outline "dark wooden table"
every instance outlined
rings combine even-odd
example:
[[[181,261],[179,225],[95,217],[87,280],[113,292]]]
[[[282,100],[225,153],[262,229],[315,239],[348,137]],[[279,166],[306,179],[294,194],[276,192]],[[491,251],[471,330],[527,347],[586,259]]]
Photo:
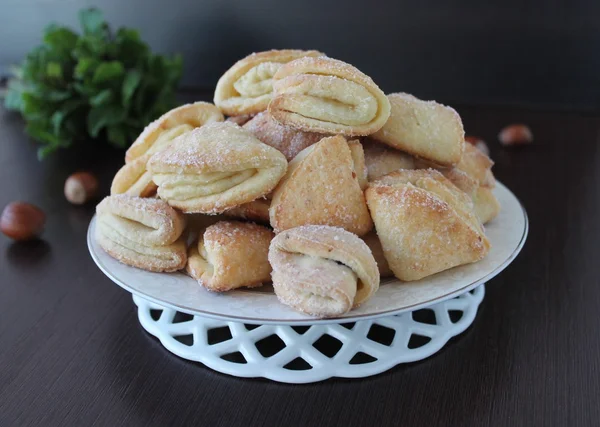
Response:
[[[63,181],[72,172],[84,168],[98,173],[104,194],[122,160],[122,152],[101,147],[65,152],[41,163],[36,160],[35,144],[24,136],[21,119],[0,109],[0,207],[17,198],[36,203],[49,214],[43,241],[17,244],[0,235],[0,425],[84,426],[97,425],[208,425],[212,426],[257,425],[341,425],[554,426],[600,425],[600,160],[599,137],[600,116],[570,112],[538,112],[509,108],[486,108],[460,107],[467,131],[490,141],[497,177],[516,193],[527,208],[532,228],[524,251],[508,269],[488,284],[485,298],[474,324],[437,354],[425,361],[397,367],[382,375],[360,380],[333,379],[318,384],[294,386],[259,380],[233,378],[171,355],[139,326],[130,295],[102,275],[88,255],[85,234],[95,207],[73,207],[63,197]],[[530,125],[536,138],[535,145],[513,150],[502,149],[496,141],[496,133],[505,124],[521,121]]]

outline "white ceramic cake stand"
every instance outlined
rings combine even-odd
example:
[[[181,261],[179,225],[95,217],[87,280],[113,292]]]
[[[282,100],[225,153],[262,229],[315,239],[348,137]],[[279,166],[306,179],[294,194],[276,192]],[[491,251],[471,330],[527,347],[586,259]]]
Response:
[[[91,222],[88,234],[88,244],[92,257],[101,270],[116,283],[131,292],[138,310],[139,321],[146,331],[158,338],[166,349],[183,358],[201,363],[216,371],[240,377],[262,377],[285,383],[310,383],[333,377],[359,378],[381,373],[398,364],[422,360],[437,352],[453,337],[461,333],[473,322],[484,295],[484,283],[499,273],[516,257],[523,246],[528,232],[528,219],[516,197],[499,182],[495,193],[502,206],[501,214],[485,228],[493,248],[486,258],[480,262],[455,268],[416,282],[403,283],[396,280],[383,281],[379,291],[364,305],[337,319],[314,319],[296,312],[278,302],[270,287],[216,294],[202,288],[192,279],[182,274],[151,273],[121,264],[104,253],[94,240],[95,220]]]
[[[478,307],[484,296],[484,285],[460,296],[433,305],[424,312],[431,320],[427,323],[415,319],[413,312],[344,324],[331,324],[297,327],[286,325],[262,325],[254,327],[237,322],[230,322],[197,316],[179,318],[176,310],[155,304],[135,295],[134,300],[138,307],[138,317],[145,330],[159,339],[165,348],[182,358],[199,362],[216,371],[240,377],[262,377],[281,382],[292,383],[310,383],[333,377],[357,378],[371,376],[388,370],[398,364],[417,361],[429,357],[438,351],[453,337],[461,333],[474,321]],[[211,340],[211,331],[219,331],[219,335]]]

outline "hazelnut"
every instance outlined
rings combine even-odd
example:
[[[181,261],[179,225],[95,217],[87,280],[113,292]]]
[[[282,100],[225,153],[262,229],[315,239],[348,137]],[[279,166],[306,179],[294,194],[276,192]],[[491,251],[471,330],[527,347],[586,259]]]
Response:
[[[0,231],[8,237],[18,241],[29,240],[36,238],[41,234],[44,228],[46,216],[42,210],[32,204],[16,201],[8,204],[4,209],[0,218]]]
[[[77,172],[68,177],[65,183],[64,192],[66,199],[73,204],[80,205],[95,198],[98,188],[98,181],[96,177],[90,173],[86,172]]]
[[[498,138],[502,145],[507,146],[528,144],[533,141],[533,135],[529,127],[523,124],[513,124],[503,128],[499,134]]]
[[[473,145],[477,148],[482,152],[488,156],[490,155],[490,151],[489,148],[484,140],[474,136],[469,135],[465,136],[465,141]]]

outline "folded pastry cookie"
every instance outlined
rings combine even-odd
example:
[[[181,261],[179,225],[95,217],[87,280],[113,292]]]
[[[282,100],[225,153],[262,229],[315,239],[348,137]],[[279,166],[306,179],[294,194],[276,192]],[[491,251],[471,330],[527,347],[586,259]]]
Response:
[[[111,194],[127,194],[132,196],[147,197],[153,196],[156,192],[157,186],[152,180],[152,176],[147,170],[146,166],[151,154],[145,154],[125,164],[117,173],[113,179],[111,187]]]
[[[270,208],[270,224],[278,232],[306,224],[326,225],[340,227],[359,235],[367,233],[373,226],[354,167],[351,151],[343,136],[326,137],[302,151],[290,162],[287,173],[280,182],[274,192]]]
[[[429,161],[420,159],[416,159],[415,162],[416,169],[434,169],[438,171],[454,184],[456,186],[473,198],[477,189],[479,188],[480,184],[478,180],[471,173],[459,168],[459,165],[446,167],[438,165]],[[467,151],[465,151],[465,155],[467,155]]]
[[[496,184],[496,180],[494,175],[491,169],[488,169],[485,176],[484,180],[481,184],[481,186],[482,186],[489,189],[495,188]]]
[[[299,311],[318,317],[332,317],[341,315],[368,300],[379,289],[379,274],[376,263],[367,245],[355,235],[337,227],[307,225],[284,231],[273,238],[269,251],[269,260],[273,268],[272,279],[275,292],[281,302]]]
[[[126,152],[126,162],[128,163],[137,158],[145,154],[152,154],[167,146],[177,137],[195,128],[214,122],[222,122],[224,117],[217,107],[212,104],[204,102],[196,102],[191,104],[186,104],[169,111],[147,126]]]
[[[185,267],[187,257],[185,243],[182,235],[185,225],[185,221],[182,214],[176,211],[165,202],[158,199],[142,198],[121,194],[107,197],[96,207],[97,219],[95,237],[100,246],[111,256],[125,264],[154,272],[167,272],[179,270]]]
[[[246,220],[269,224],[270,220],[269,214],[270,200],[264,198],[260,198],[251,202],[241,205],[225,211],[224,215],[229,217],[245,219]]]
[[[375,141],[369,138],[365,138],[362,143],[363,147],[365,162],[367,169],[368,181],[372,181],[382,176],[399,169],[416,169],[415,157],[392,148],[384,144]]]
[[[460,161],[456,166],[460,170],[464,172],[477,181],[479,185],[483,185],[487,187],[491,187],[495,186],[495,181],[491,172],[491,169],[494,163],[486,154],[471,144],[465,144],[465,149]]]
[[[172,206],[176,207],[187,213],[195,212],[215,214],[252,201],[271,192],[285,173],[287,168],[287,161],[279,151],[261,142],[250,133],[237,125],[230,122],[209,124],[191,131],[181,136],[168,147],[152,156],[148,163],[148,169],[151,173],[153,181],[158,185],[158,195]]]
[[[363,149],[361,144],[359,140],[349,140],[348,144],[353,162],[353,169],[356,175],[361,190],[365,190],[368,184],[368,179],[367,177],[368,173],[365,161],[365,157]]]
[[[214,105],[203,102],[196,103],[184,105],[169,111],[148,126],[126,152],[126,163],[115,175],[111,188],[111,194],[127,194],[135,196],[146,197],[154,195],[157,187],[152,180],[151,174],[147,170],[147,162],[151,155],[164,148],[179,136],[206,123],[224,120],[223,116]]]
[[[461,160],[464,144],[464,131],[461,119],[457,112],[453,109],[433,101],[424,101],[404,92],[387,95],[391,106],[391,115],[383,127],[371,137],[392,147],[435,162],[442,165],[455,165]]]
[[[487,223],[499,213],[500,206],[498,201],[491,190],[495,187],[496,183],[494,176],[491,170],[494,163],[487,155],[471,144],[465,144],[465,149],[460,162],[455,167],[444,167],[425,161],[418,160],[418,166],[423,168],[432,167],[438,170],[459,188],[469,195],[473,200],[475,211],[482,224]]]
[[[467,174],[470,178],[478,183],[474,191],[470,193],[473,201],[476,213],[482,224],[489,222],[497,216],[500,210],[500,205],[492,190],[496,185],[496,181],[491,169],[494,163],[485,153],[470,144],[466,144],[465,151],[461,160],[456,168]]]
[[[393,272],[392,272],[386,259],[384,253],[383,248],[375,230],[373,230],[361,238],[367,244],[377,264],[380,276],[385,277],[393,276]]]
[[[468,195],[473,198],[476,192],[479,187],[479,183],[465,172],[461,170],[457,167],[451,167],[449,168],[440,168],[439,171],[451,182],[457,187]]]
[[[370,184],[365,194],[370,211],[388,263],[395,276],[404,281],[416,280],[459,265],[479,261],[489,252],[490,244],[474,211],[471,199],[437,171],[431,170],[402,170],[391,173]]]
[[[471,144],[465,144],[464,151],[459,163],[454,166],[445,166],[439,165],[427,160],[421,159],[416,159],[416,167],[420,169],[431,168],[439,170],[443,174],[450,179],[457,179],[462,174],[470,178],[477,186],[482,185],[488,188],[493,188],[495,185],[495,179],[491,171],[494,162],[485,154]]]
[[[477,216],[482,224],[485,224],[494,219],[499,214],[500,208],[499,202],[490,188],[480,186],[476,191],[473,197],[474,208]]]
[[[236,221],[222,221],[208,227],[195,243],[190,247],[188,261],[186,269],[189,274],[208,290],[221,292],[243,287],[256,287],[270,280],[271,267],[268,261],[268,254],[270,242],[274,236],[273,232],[265,227],[250,223],[244,223]]]
[[[269,112],[263,112],[258,114],[251,120],[246,123],[243,127],[264,143],[277,149],[283,153],[288,161],[291,161],[299,152],[322,139],[325,135],[318,133],[301,131],[282,124],[270,116]]]
[[[372,79],[354,67],[341,61],[325,57],[304,57],[288,63],[281,67],[274,76],[274,96],[269,105],[269,113],[281,123],[306,131],[353,136],[368,135],[380,129],[387,122],[390,112],[390,102]]]
[[[267,52],[254,53],[235,63],[219,80],[216,87],[214,98],[214,103],[226,114],[232,116],[257,113],[267,109],[268,104],[272,97],[272,77],[284,63],[306,56],[316,57],[324,55],[317,51],[289,50],[272,50]]]

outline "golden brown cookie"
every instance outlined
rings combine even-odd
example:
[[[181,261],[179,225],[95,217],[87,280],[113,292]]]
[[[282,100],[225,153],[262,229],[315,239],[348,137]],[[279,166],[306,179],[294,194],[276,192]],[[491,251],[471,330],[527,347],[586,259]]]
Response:
[[[97,219],[95,237],[100,246],[111,256],[125,264],[154,272],[167,272],[179,270],[185,266],[187,257],[185,243],[182,235],[185,225],[184,217],[162,200],[136,197],[122,194],[107,197],[96,207]]]
[[[272,280],[275,292],[281,302],[297,310],[316,317],[333,317],[341,315],[365,302],[379,289],[379,274],[376,263],[367,245],[355,235],[337,227],[307,225],[284,231],[272,240],[269,252],[269,260],[273,268]]]
[[[492,190],[482,186],[477,189],[474,195],[473,200],[475,212],[481,223],[486,224],[495,218],[500,213],[500,205]]]
[[[390,102],[372,79],[351,65],[338,60],[325,57],[304,57],[288,63],[280,68],[273,78],[274,96],[268,107],[270,114],[281,123],[305,131],[352,136],[368,135],[380,129],[387,122],[390,112]]]
[[[369,138],[365,138],[362,142],[368,177],[368,181],[372,181],[391,172],[401,169],[416,169],[415,158],[408,154],[392,148]]]
[[[464,131],[461,119],[457,112],[453,109],[433,101],[424,101],[404,92],[387,95],[391,106],[391,115],[383,127],[375,133],[371,137],[392,147],[443,165],[455,165],[460,161],[464,146]]]
[[[169,111],[147,126],[144,130],[126,152],[126,162],[128,163],[145,154],[153,154],[167,146],[177,137],[193,129],[209,123],[220,122],[224,120],[223,114],[212,104],[204,102],[196,102],[191,104],[186,104]]]
[[[117,173],[113,179],[111,187],[111,194],[127,194],[133,196],[146,197],[150,197],[156,194],[157,187],[152,180],[152,175],[147,171],[146,164],[151,154],[145,154],[124,165]]]
[[[257,287],[270,280],[271,267],[268,261],[268,254],[270,242],[274,236],[273,232],[265,227],[254,224],[235,221],[222,221],[208,227],[199,239],[190,248],[186,271],[205,288],[212,291],[221,292],[243,287]]]
[[[282,152],[288,161],[291,161],[299,152],[322,139],[325,135],[313,132],[306,132],[289,127],[282,124],[270,116],[269,112],[263,112],[258,114],[251,120],[246,123],[243,127],[264,143]]]
[[[215,92],[214,102],[225,114],[233,116],[258,113],[267,109],[268,104],[272,97],[272,78],[282,65],[293,60],[306,56],[322,56],[322,53],[315,51],[291,50],[273,50],[265,52],[254,53],[235,63],[218,81]]]
[[[367,177],[368,173],[365,161],[365,157],[364,153],[363,148],[359,140],[351,140],[347,142],[350,150],[353,162],[353,168],[357,178],[361,190],[365,190],[368,184],[368,179]]]
[[[491,169],[494,163],[489,157],[471,144],[466,144],[464,153],[460,161],[456,166],[459,170],[461,170],[477,181],[481,185],[489,186],[493,187],[495,184],[493,176],[491,173]]]
[[[452,167],[450,168],[440,168],[439,171],[451,182],[457,187],[468,195],[472,198],[474,197],[475,193],[479,187],[479,183],[465,172],[456,167]]]
[[[287,161],[279,151],[261,142],[250,133],[230,122],[208,124],[181,136],[168,147],[152,156],[148,163],[148,169],[151,173],[153,181],[158,185],[158,195],[172,206],[176,207],[187,213],[220,213],[237,206],[250,202],[271,192],[285,173],[287,168]]]
[[[359,235],[367,233],[373,226],[356,174],[350,149],[345,139],[341,136],[326,138],[299,153],[289,165],[288,171],[273,193],[270,209],[270,224],[277,232],[307,224],[326,225],[340,227]]]

